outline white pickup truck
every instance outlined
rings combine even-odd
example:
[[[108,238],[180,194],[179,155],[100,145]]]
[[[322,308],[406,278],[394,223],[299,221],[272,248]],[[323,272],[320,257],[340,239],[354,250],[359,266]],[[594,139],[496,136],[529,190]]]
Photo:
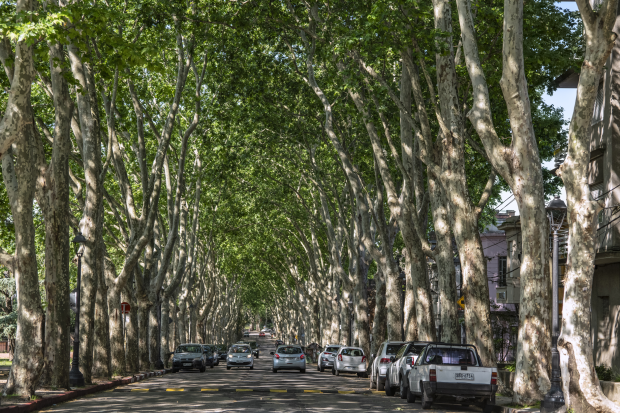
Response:
[[[497,368],[491,367],[483,367],[475,346],[466,344],[432,343],[427,345],[409,372],[408,381],[407,402],[413,403],[417,396],[421,398],[422,408],[427,409],[431,407],[432,403],[440,398],[452,399],[465,405],[477,404],[487,411],[487,406],[495,404],[495,394],[497,390]]]

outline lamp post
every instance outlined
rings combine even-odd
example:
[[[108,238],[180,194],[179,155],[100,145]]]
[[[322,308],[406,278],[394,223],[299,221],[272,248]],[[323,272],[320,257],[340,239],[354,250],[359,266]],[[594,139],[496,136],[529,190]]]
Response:
[[[352,329],[353,319],[353,302],[350,298],[348,302],[349,312],[349,341],[348,345],[352,347],[353,339],[352,337],[353,333]]]
[[[401,267],[400,264],[401,255],[399,254],[396,258],[399,274],[400,303],[401,305],[401,336],[404,341],[405,337],[405,308],[404,310],[405,302],[405,295],[406,277],[405,273]]]
[[[84,378],[79,368],[79,334],[80,312],[80,301],[81,279],[81,258],[83,254],[82,244],[86,243],[87,239],[83,236],[81,232],[79,232],[72,241],[76,245],[77,249],[78,264],[77,273],[76,302],[75,328],[73,346],[73,356],[71,369],[69,373],[69,385],[72,387],[81,387],[85,385]]]
[[[559,247],[558,232],[564,222],[567,208],[564,202],[557,195],[546,207],[547,214],[550,224],[550,228],[553,232],[553,258],[552,281],[552,350],[551,348],[552,361],[551,387],[542,402],[541,408],[541,412],[546,413],[554,412],[561,408],[565,403],[561,382],[560,360],[557,345],[559,335],[558,310],[559,264],[558,263]]]

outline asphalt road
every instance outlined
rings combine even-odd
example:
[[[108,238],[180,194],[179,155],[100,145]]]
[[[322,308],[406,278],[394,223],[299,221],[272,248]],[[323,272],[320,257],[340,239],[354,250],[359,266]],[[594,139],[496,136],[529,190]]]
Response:
[[[271,372],[271,357],[268,353],[274,349],[273,339],[259,339],[261,353],[252,370],[234,368],[227,371],[224,363],[203,373],[189,371],[157,377],[55,406],[43,411],[50,412],[212,412],[349,412],[423,411],[419,403],[410,404],[398,397],[388,397],[382,392],[370,392],[368,379],[361,379],[353,375],[334,376],[329,372],[319,373],[314,365],[308,365],[305,375],[295,371],[279,371],[275,374]],[[431,411],[438,412],[481,412],[479,408],[436,404]],[[353,391],[367,394],[349,394]]]

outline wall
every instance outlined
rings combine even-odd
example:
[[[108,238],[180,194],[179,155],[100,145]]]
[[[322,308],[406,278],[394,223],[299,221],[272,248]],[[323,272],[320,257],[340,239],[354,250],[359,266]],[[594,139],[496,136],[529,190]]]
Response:
[[[595,271],[592,292],[592,303],[591,324],[593,343],[595,365],[604,365],[612,367],[616,374],[620,374],[620,354],[618,350],[618,337],[620,330],[620,263],[615,263],[596,267]]]

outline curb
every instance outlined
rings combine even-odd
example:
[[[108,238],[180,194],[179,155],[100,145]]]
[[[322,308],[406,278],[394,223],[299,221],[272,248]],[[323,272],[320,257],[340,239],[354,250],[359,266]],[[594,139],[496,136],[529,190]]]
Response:
[[[99,384],[86,389],[81,389],[73,390],[57,395],[29,402],[16,406],[0,407],[0,413],[27,413],[42,409],[60,403],[76,399],[91,394],[111,389],[120,386],[140,381],[150,377],[161,376],[165,374],[170,373],[173,369],[164,369],[135,375],[104,383]]]
[[[260,388],[211,388],[189,387],[182,388],[156,388],[134,389],[128,388],[118,389],[114,389],[113,392],[122,392],[126,393],[135,392],[139,392],[143,393],[148,392],[215,392],[225,393],[246,392],[275,393],[293,393],[302,394],[306,393],[323,394],[344,394],[367,395],[385,395],[385,392],[378,392],[370,390],[349,390],[307,389],[290,388],[286,389]]]
[[[493,412],[500,413],[540,413],[540,409],[538,408],[515,408],[503,406],[495,406],[493,410]]]

